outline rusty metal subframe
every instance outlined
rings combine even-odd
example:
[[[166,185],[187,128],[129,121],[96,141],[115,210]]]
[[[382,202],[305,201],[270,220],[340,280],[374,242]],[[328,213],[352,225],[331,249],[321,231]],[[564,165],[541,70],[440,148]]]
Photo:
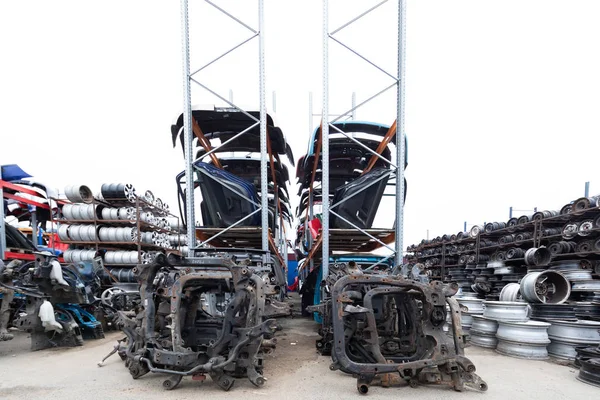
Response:
[[[222,389],[229,390],[233,384],[236,367],[241,367],[250,381],[257,386],[263,385],[265,380],[255,364],[264,339],[270,337],[275,331],[275,320],[271,319],[262,322],[265,304],[264,283],[246,264],[236,264],[230,259],[215,257],[206,257],[198,260],[195,266],[175,266],[168,263],[165,257],[158,257],[152,265],[139,268],[138,277],[142,284],[140,291],[144,300],[144,320],[138,337],[143,340],[142,348],[134,353],[132,349],[135,341],[134,326],[131,319],[127,329],[123,329],[130,341],[126,354],[131,360],[129,364],[132,375],[136,378],[147,372],[165,373],[172,376],[163,383],[163,387],[170,390],[177,386],[182,376],[208,373]],[[184,319],[181,315],[182,298],[186,297],[185,289],[191,285],[223,280],[228,282],[232,280],[231,292],[235,294],[222,320],[223,328],[218,339],[211,343],[206,352],[196,352],[184,346],[181,331],[181,325]],[[170,306],[172,350],[162,349],[155,339],[154,321],[156,314],[153,296],[170,297]],[[181,275],[167,290],[158,294],[158,289],[154,284],[157,273],[163,267],[170,267],[178,271]],[[248,306],[244,327],[236,327],[233,322],[242,304]],[[207,362],[195,365],[201,354],[208,358]],[[227,357],[222,356],[229,346]],[[245,357],[239,357],[243,350]]]
[[[377,377],[383,382],[392,380],[391,376],[398,374],[400,378],[408,381],[413,385],[422,370],[429,374],[432,368],[438,368],[441,373],[451,376],[453,386],[455,390],[463,390],[464,386],[483,391],[487,390],[487,384],[474,373],[476,369],[473,363],[464,356],[464,347],[459,305],[455,299],[450,298],[457,290],[438,281],[425,285],[398,277],[364,274],[366,275],[350,275],[340,278],[335,284],[332,291],[332,316],[334,345],[332,351],[332,356],[335,362],[331,369],[340,369],[358,376],[357,387],[359,393],[366,394],[369,386]],[[358,363],[351,360],[346,353],[346,342],[344,321],[346,304],[353,302],[343,292],[347,286],[360,284],[371,286],[401,288],[419,293],[423,301],[422,325],[424,334],[432,336],[436,343],[429,353],[429,358],[401,363],[391,363],[383,357],[378,346],[369,346],[380,363]],[[437,329],[431,323],[431,314],[434,306],[444,307],[446,302],[450,308],[453,331],[453,346],[448,346],[447,338],[440,325]],[[378,336],[376,326],[372,324],[370,343],[378,344]],[[367,310],[367,317],[374,324],[375,319],[372,308]],[[373,294],[367,293],[366,297],[373,297],[380,288],[376,288]]]

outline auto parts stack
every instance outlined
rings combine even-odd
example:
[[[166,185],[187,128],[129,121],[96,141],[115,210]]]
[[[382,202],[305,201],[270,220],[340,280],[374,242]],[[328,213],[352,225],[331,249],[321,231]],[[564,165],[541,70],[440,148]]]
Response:
[[[208,375],[222,389],[229,390],[238,378],[247,378],[254,386],[262,386],[266,380],[263,374],[264,355],[276,347],[275,332],[277,328],[274,317],[291,315],[291,307],[284,302],[286,286],[285,263],[278,251],[276,240],[285,230],[285,222],[289,217],[287,189],[288,172],[279,155],[284,153],[293,164],[293,156],[281,131],[268,115],[270,158],[268,193],[261,193],[261,159],[255,157],[260,150],[259,129],[248,128],[253,122],[248,113],[216,109],[193,109],[193,116],[200,148],[193,164],[195,172],[195,186],[200,193],[201,224],[195,226],[196,236],[204,242],[182,256],[174,252],[167,256],[159,254],[149,263],[138,264],[132,271],[142,300],[131,312],[119,312],[119,325],[128,338],[116,348],[133,378],[137,379],[149,372],[166,374],[168,378],[162,384],[166,390],[174,389],[185,375],[203,381]],[[271,253],[261,248],[261,220],[258,211],[263,196],[268,198]],[[191,223],[185,213],[184,172],[177,176],[182,224]],[[183,142],[183,115],[176,119],[171,130],[174,146],[179,136]],[[171,235],[168,240],[178,243],[183,236]]]
[[[600,263],[597,259],[600,252],[600,196],[577,199],[556,211],[544,211],[503,222],[497,222],[474,226],[469,232],[443,236],[408,247],[410,264],[424,263],[431,278],[457,282],[461,288],[459,297],[486,298],[484,314],[473,321],[475,328],[471,330],[471,344],[495,349],[502,354],[531,359],[544,359],[550,357],[572,363],[581,368],[579,379],[590,384],[600,384],[598,369],[600,361]],[[455,257],[459,247],[469,255]],[[490,321],[497,321],[498,325],[495,333]]]
[[[178,218],[170,214],[168,205],[148,190],[142,195],[138,195],[132,184],[103,184],[100,191],[96,196],[92,196],[92,192],[86,185],[73,185],[66,188],[65,193],[70,203],[63,202],[61,209],[62,217],[58,219],[58,235],[62,242],[70,245],[69,249],[65,251],[63,256],[66,262],[92,261],[95,257],[100,257],[106,267],[106,283],[119,282],[123,278],[123,283],[132,282],[132,276],[129,272],[134,265],[150,263],[157,254],[175,252],[179,254],[181,250],[185,250],[186,238],[181,232],[182,226]]]
[[[159,256],[150,264],[140,265],[135,268],[136,277],[140,283],[140,293],[144,305],[136,310],[137,315],[131,316],[119,311],[121,328],[128,338],[119,348],[119,353],[133,378],[137,379],[149,372],[166,374],[168,378],[163,383],[163,387],[168,390],[174,389],[184,376],[192,376],[194,380],[204,380],[208,374],[223,390],[229,390],[237,378],[245,377],[256,386],[262,386],[265,382],[263,375],[263,355],[275,346],[274,334],[276,329],[275,319],[265,319],[265,297],[274,290],[253,271],[256,265],[252,265],[249,259],[235,261],[229,254],[198,254],[194,257],[184,258]]]

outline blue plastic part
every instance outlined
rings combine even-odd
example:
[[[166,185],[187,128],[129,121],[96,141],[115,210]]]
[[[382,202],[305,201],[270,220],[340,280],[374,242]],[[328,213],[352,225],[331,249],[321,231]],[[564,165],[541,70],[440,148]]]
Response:
[[[21,169],[18,165],[14,164],[1,165],[1,178],[6,181],[11,181],[20,180],[26,178],[33,177]]]
[[[370,263],[374,264],[386,258],[382,256],[370,255],[351,255],[348,254],[344,255],[336,255],[329,258],[330,263],[337,262],[348,262],[353,261],[359,263]],[[315,305],[320,304],[321,302],[321,283],[323,279],[321,266],[319,266],[314,268],[313,273],[317,273],[317,277],[313,299]],[[380,264],[387,265],[391,268],[394,262],[393,258],[389,258]],[[316,311],[313,315],[314,320],[318,323],[322,323],[322,319]]]
[[[16,292],[14,294],[14,298],[23,298],[23,300],[27,296]],[[0,294],[0,299],[4,298],[3,297],[3,295],[1,292]]]
[[[317,305],[321,303],[321,292],[320,287],[321,289],[322,275],[322,268],[319,266],[317,269],[317,280],[315,285],[314,296],[314,302],[313,304]],[[315,322],[322,324],[323,321],[321,316],[316,312],[314,312],[313,315]]]
[[[209,175],[213,176],[227,182],[231,182],[237,184],[245,189],[245,195],[256,203],[260,204],[260,200],[253,184],[231,173],[209,164],[202,162],[196,162],[195,164],[196,168],[203,170]],[[260,226],[261,215],[258,213],[251,218],[251,222],[247,225],[254,226],[252,225]],[[258,208],[255,204],[250,204],[254,212]]]
[[[90,313],[81,308],[79,305],[73,304],[56,304],[55,307],[69,313],[76,321],[79,326],[83,328],[94,329],[98,327],[101,323]]]

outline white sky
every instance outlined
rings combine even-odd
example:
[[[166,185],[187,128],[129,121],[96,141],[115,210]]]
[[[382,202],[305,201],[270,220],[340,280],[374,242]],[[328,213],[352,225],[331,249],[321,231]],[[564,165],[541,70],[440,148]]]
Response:
[[[555,209],[583,194],[585,181],[591,181],[591,194],[596,194],[600,181],[595,153],[600,146],[600,51],[600,1],[509,0],[407,0],[406,129],[409,141],[408,192],[405,214],[405,246],[422,240],[429,228],[431,237],[461,231],[463,225],[508,219],[508,209]],[[0,0],[0,164],[17,163],[40,181],[55,187],[81,182],[97,190],[102,182],[132,182],[140,192],[149,189],[176,208],[175,175],[185,167],[180,148],[172,149],[169,126],[182,107],[181,47],[179,1],[41,1],[13,2]],[[315,113],[321,106],[321,1],[265,1],[268,106],[274,89],[277,93],[277,118],[298,159],[305,151],[308,138],[308,91],[314,91]],[[354,90],[360,102],[389,84],[389,79],[330,41],[331,113],[348,110]],[[257,40],[203,71],[197,78],[226,97],[232,88],[236,104],[258,104]],[[191,0],[192,70],[250,35],[246,31],[204,2]],[[339,38],[393,72],[396,64],[394,0],[355,26],[341,32]],[[395,117],[394,92],[358,112],[358,119],[392,123]],[[332,1],[330,27],[335,28],[376,1]],[[258,27],[254,1],[218,2],[254,27]],[[199,87],[194,88],[193,103],[219,103]]]

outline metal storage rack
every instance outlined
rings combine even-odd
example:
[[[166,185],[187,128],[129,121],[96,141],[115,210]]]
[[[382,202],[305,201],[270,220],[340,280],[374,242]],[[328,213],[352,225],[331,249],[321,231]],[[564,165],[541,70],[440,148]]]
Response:
[[[248,37],[232,47],[224,50],[223,53],[191,72],[190,63],[190,46],[188,0],[181,0],[184,91],[183,105],[186,171],[186,215],[187,227],[188,245],[191,253],[197,246],[197,240],[201,241],[200,245],[232,247],[258,248],[268,253],[273,251],[287,266],[287,241],[285,237],[285,226],[280,215],[274,215],[278,225],[276,232],[271,232],[268,225],[269,218],[268,187],[268,163],[272,161],[269,137],[267,133],[266,88],[264,44],[264,0],[257,0],[258,18],[257,27],[252,27],[257,23],[248,23],[208,0],[198,3],[205,3],[229,18],[234,24],[238,24],[250,32]],[[261,227],[237,227],[238,222],[224,228],[200,228],[195,226],[194,176],[194,155],[193,138],[202,134],[194,125],[191,100],[192,86],[198,86],[221,100],[235,111],[246,114],[253,122],[235,137],[242,136],[258,125],[260,132],[260,163],[261,201],[259,209],[261,216]],[[200,72],[210,65],[222,61],[223,57],[253,41],[258,41],[258,82],[259,118],[254,117],[250,113],[233,103],[232,99],[225,94],[220,94],[203,83],[198,76]],[[227,143],[207,150],[205,157],[213,154]],[[276,206],[276,214],[280,213]]]
[[[392,253],[379,263],[393,257],[396,265],[401,264],[403,259],[403,215],[405,144],[404,117],[405,21],[405,0],[398,0],[397,18],[381,23],[393,23],[397,25],[397,70],[393,73],[388,72],[337,38],[336,33],[347,28],[365,16],[372,13],[389,0],[383,0],[335,29],[329,30],[330,0],[323,0],[323,19],[322,34],[323,56],[323,82],[321,134],[315,155],[317,160],[321,153],[322,163],[322,178],[320,190],[322,194],[322,228],[314,241],[309,237],[310,252],[305,262],[302,272],[305,276],[311,269],[316,258],[321,263],[323,276],[328,276],[329,258],[332,251],[370,251],[384,247]],[[329,197],[329,142],[330,128],[354,142],[360,144],[353,136],[330,124],[355,115],[356,110],[394,87],[397,89],[395,130],[396,146],[395,163],[386,159],[376,151],[369,150],[373,156],[383,160],[393,168],[396,181],[395,192],[394,229],[362,229],[356,226],[351,229],[330,229],[329,225],[330,215],[344,219],[331,208]],[[334,41],[373,66],[375,70],[390,77],[391,83],[373,95],[355,105],[354,99],[350,109],[332,118],[330,111],[329,82],[330,71],[329,64],[329,41]],[[305,218],[305,229],[307,229],[308,220],[313,218],[314,196],[317,189],[313,187],[315,175],[313,174],[309,188],[308,212]],[[390,18],[387,14],[383,19]],[[390,246],[394,242],[394,247]]]
[[[484,275],[480,269],[490,269],[489,261],[502,261],[504,266],[513,268],[506,278],[500,273],[501,280],[493,279],[495,287],[515,280],[533,267],[526,265],[525,256],[508,257],[508,251],[512,249],[520,249],[517,254],[524,253],[530,248],[549,247],[554,243],[564,241],[574,243],[570,251],[552,254],[552,263],[575,260],[584,269],[591,270],[593,279],[600,279],[600,205],[556,215],[537,213],[526,221],[524,219],[516,225],[482,232],[474,238],[470,237],[460,240],[449,240],[447,234],[442,238],[438,237],[428,242],[424,241],[417,246],[409,246],[409,263],[423,263],[430,272],[430,278],[436,280],[455,279],[454,273],[461,279],[471,276],[475,279],[474,270]],[[459,243],[471,243],[473,247],[467,252],[475,257],[475,263],[468,262],[447,264],[448,249]],[[567,224],[580,224],[587,220],[588,227],[582,234],[576,233],[565,239],[564,228]],[[580,251],[581,244],[584,240],[589,251]],[[435,264],[430,261],[437,258]]]

